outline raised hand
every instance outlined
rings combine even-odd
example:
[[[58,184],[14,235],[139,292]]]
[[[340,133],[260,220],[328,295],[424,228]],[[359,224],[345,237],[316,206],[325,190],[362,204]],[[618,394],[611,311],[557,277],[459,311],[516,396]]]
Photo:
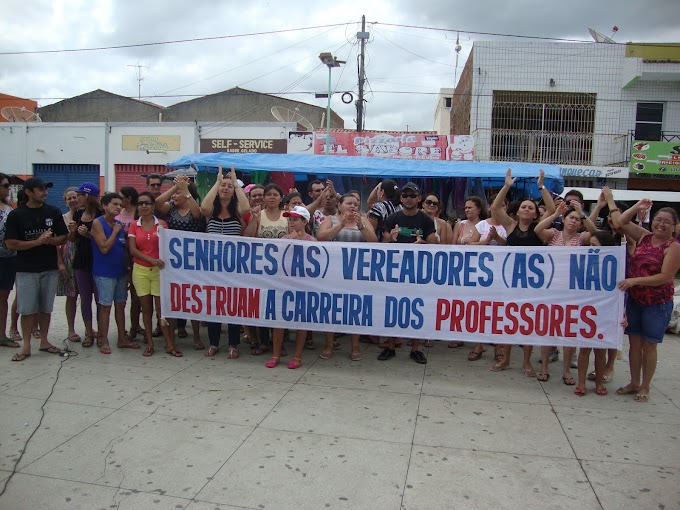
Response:
[[[539,171],[539,176],[537,179],[537,185],[539,189],[544,186],[545,174],[544,170],[541,168]]]
[[[511,187],[515,184],[516,178],[513,178],[511,174],[511,170],[509,167],[506,172],[505,181],[505,186]]]
[[[647,198],[643,198],[637,204],[640,210],[644,210],[649,209],[653,206],[653,202],[651,199]]]
[[[396,241],[401,229],[400,228],[398,224],[396,224],[394,228],[390,231],[390,237],[391,241]]]
[[[216,183],[218,186],[221,185],[222,182],[224,177],[223,174],[222,166],[220,165],[219,165],[217,174],[216,179]]]

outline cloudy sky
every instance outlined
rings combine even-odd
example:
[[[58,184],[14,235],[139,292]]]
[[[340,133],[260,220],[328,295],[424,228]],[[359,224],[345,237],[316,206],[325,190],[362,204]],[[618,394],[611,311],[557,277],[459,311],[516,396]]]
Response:
[[[358,92],[357,62],[358,46],[355,36],[360,27],[361,14],[365,14],[370,38],[366,51],[367,100],[366,129],[395,130],[432,130],[437,94],[441,87],[452,87],[465,62],[474,41],[498,39],[478,32],[589,40],[588,25],[609,36],[614,25],[620,27],[614,38],[617,42],[635,41],[680,42],[678,0],[573,0],[566,2],[523,0],[486,1],[432,0],[424,2],[409,0],[337,1],[183,0],[4,0],[0,22],[0,92],[37,100],[41,106],[98,89],[135,98],[138,92],[137,71],[142,70],[141,97],[164,106],[237,86],[323,106],[325,99],[315,99],[313,93],[327,91],[328,70],[317,59],[320,52],[329,51],[348,64],[332,71],[333,90]],[[354,128],[355,106],[342,104],[339,93],[332,98],[332,108],[344,118],[346,128]],[[47,51],[122,46],[217,37],[213,40],[151,45],[92,51]],[[458,30],[462,47],[456,69],[455,38]],[[283,30],[287,32],[239,37],[223,37]],[[432,28],[421,29],[390,25],[407,25]],[[7,54],[15,52],[43,52],[27,54]]]

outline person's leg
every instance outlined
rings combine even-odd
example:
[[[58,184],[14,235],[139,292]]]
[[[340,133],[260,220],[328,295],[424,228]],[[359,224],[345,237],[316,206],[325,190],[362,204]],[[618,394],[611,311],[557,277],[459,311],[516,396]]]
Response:
[[[501,358],[493,364],[490,368],[491,371],[499,371],[503,370],[508,367],[510,363],[511,355],[512,345],[508,344],[503,345],[497,344],[493,350],[497,353],[503,353],[499,356],[495,354],[495,358]]]
[[[187,334],[186,328],[187,320],[185,319],[176,319],[178,336],[180,338],[186,338]]]
[[[541,346],[540,352],[541,356],[541,368],[537,378],[540,381],[545,382],[549,380],[549,371],[548,367],[550,355],[554,347],[549,346]]]
[[[644,340],[642,342],[642,380],[637,394],[644,397],[644,398],[636,396],[636,400],[646,401],[650,391],[651,381],[655,372],[657,361],[657,343]]]
[[[529,345],[523,345],[523,370],[524,374],[528,377],[535,377],[536,374],[531,363],[530,357],[533,352],[533,346]]]
[[[40,330],[40,350],[48,349],[52,354],[61,350],[51,344],[48,339],[50,322],[57,288],[58,277],[58,273],[55,269],[54,271],[46,271],[39,274],[38,297],[38,323]]]
[[[296,369],[300,367],[302,363],[302,353],[308,338],[308,332],[303,330],[297,330],[296,335],[295,348],[295,352],[293,357],[288,364],[288,369]]]
[[[238,345],[240,344],[241,326],[237,324],[228,324],[228,352],[227,359],[236,359],[240,356],[238,350]]]
[[[153,297],[150,295],[139,296],[141,311],[145,333],[145,339],[147,346],[144,355],[149,356],[153,354],[154,350],[154,345],[152,333],[152,327]]]
[[[88,346],[92,345],[94,332],[92,322],[92,307],[93,291],[91,281],[91,276],[87,270],[76,269],[75,274],[76,282],[78,287],[81,300],[81,314],[86,330],[86,339],[83,345]]]
[[[191,320],[191,324],[193,336],[194,350],[203,350],[205,347],[200,337],[200,320]]]
[[[324,332],[324,336],[325,344],[324,348],[319,356],[323,359],[330,359],[333,355],[333,344],[335,336],[333,332]]]
[[[131,302],[130,311],[130,340],[134,339],[141,331],[140,322],[141,306],[139,297],[133,284],[130,284],[130,298]]]
[[[563,347],[563,380],[564,384],[569,385],[574,385],[575,381],[571,375],[571,365],[572,357],[575,351],[575,347]]]
[[[120,302],[114,302],[114,313],[117,329],[117,347],[125,347],[133,345],[137,348],[139,347],[137,345],[130,341],[126,335],[125,322],[125,315],[126,301]]]
[[[111,352],[109,344],[108,335],[110,318],[110,314],[112,306],[110,305],[106,306],[100,304],[99,309],[99,316],[98,321],[99,325],[98,336],[98,344],[100,347],[101,354],[110,354]]]
[[[629,355],[630,377],[630,384],[625,388],[631,392],[635,392],[639,391],[640,385],[642,361],[642,344],[643,340],[641,336],[637,334],[629,334]]]
[[[9,306],[8,305],[8,299],[10,291],[9,289],[2,289],[0,292],[0,339],[4,339],[8,338],[6,334],[7,330],[7,319]]]
[[[204,354],[207,356],[212,356],[218,352],[219,348],[221,329],[222,323],[208,323],[207,326],[209,342],[209,347]]]
[[[578,353],[578,382],[574,392],[579,395],[585,395],[586,389],[586,383],[587,373],[591,348],[586,348],[580,347]]]
[[[281,355],[281,348],[283,341],[284,334],[284,330],[280,328],[272,328],[272,347],[273,351],[271,359],[267,362],[265,366],[269,368],[275,368],[279,363]]]
[[[608,382],[612,379],[615,369],[615,365],[616,359],[618,355],[618,349],[608,349],[607,352],[606,367],[605,365],[603,376],[604,377],[603,381]]]
[[[22,337],[18,327],[19,315],[17,312],[17,297],[15,293],[15,297],[11,306],[10,332],[10,338],[14,337]]]
[[[38,315],[37,313],[33,314],[20,314],[21,330],[23,344],[18,354],[31,355],[31,345],[32,333],[34,328],[37,323]]]
[[[160,299],[160,295],[154,295],[153,297],[154,305],[156,309],[156,316],[161,315],[160,324],[161,329],[165,342],[165,349],[167,353],[175,357],[181,357],[183,353],[175,347],[174,329],[171,325],[169,321],[162,318],[162,313]]]
[[[68,338],[72,341],[79,341],[79,337],[75,330],[75,318],[77,307],[77,296],[67,296],[65,304],[65,313],[67,322],[68,330]]]
[[[603,383],[604,383],[604,378],[606,363],[606,350],[602,349],[594,349],[595,382],[596,386],[596,390],[597,394],[603,396],[608,393],[606,388]],[[580,371],[580,365],[579,368]]]
[[[46,349],[57,348],[48,342],[48,337],[49,329],[51,318],[51,313],[39,312],[37,316],[38,325],[40,330],[40,349]]]

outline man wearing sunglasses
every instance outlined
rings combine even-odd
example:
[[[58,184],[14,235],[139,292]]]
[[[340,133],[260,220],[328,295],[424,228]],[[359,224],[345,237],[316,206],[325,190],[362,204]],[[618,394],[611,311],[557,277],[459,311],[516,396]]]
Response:
[[[437,244],[434,220],[417,208],[421,198],[419,187],[414,182],[409,182],[402,188],[401,195],[402,209],[387,217],[384,224],[383,242],[422,244]],[[419,340],[412,339],[410,358],[417,363],[424,364],[428,361],[419,349]],[[378,355],[378,360],[387,360],[395,356],[395,349],[396,337],[390,337],[387,341],[387,347]]]

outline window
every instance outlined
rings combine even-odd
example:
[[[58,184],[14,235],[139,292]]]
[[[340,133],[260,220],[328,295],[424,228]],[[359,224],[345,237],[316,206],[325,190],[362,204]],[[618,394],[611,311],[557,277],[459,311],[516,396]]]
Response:
[[[637,104],[635,135],[635,139],[639,140],[654,141],[661,141],[662,131],[663,109],[663,103],[649,102]]]
[[[491,159],[503,161],[522,161],[555,164],[590,164],[592,159],[592,149],[595,114],[596,94],[499,91],[493,91]]]
[[[452,106],[452,98],[450,97],[445,97],[445,107],[447,108],[451,108]]]

